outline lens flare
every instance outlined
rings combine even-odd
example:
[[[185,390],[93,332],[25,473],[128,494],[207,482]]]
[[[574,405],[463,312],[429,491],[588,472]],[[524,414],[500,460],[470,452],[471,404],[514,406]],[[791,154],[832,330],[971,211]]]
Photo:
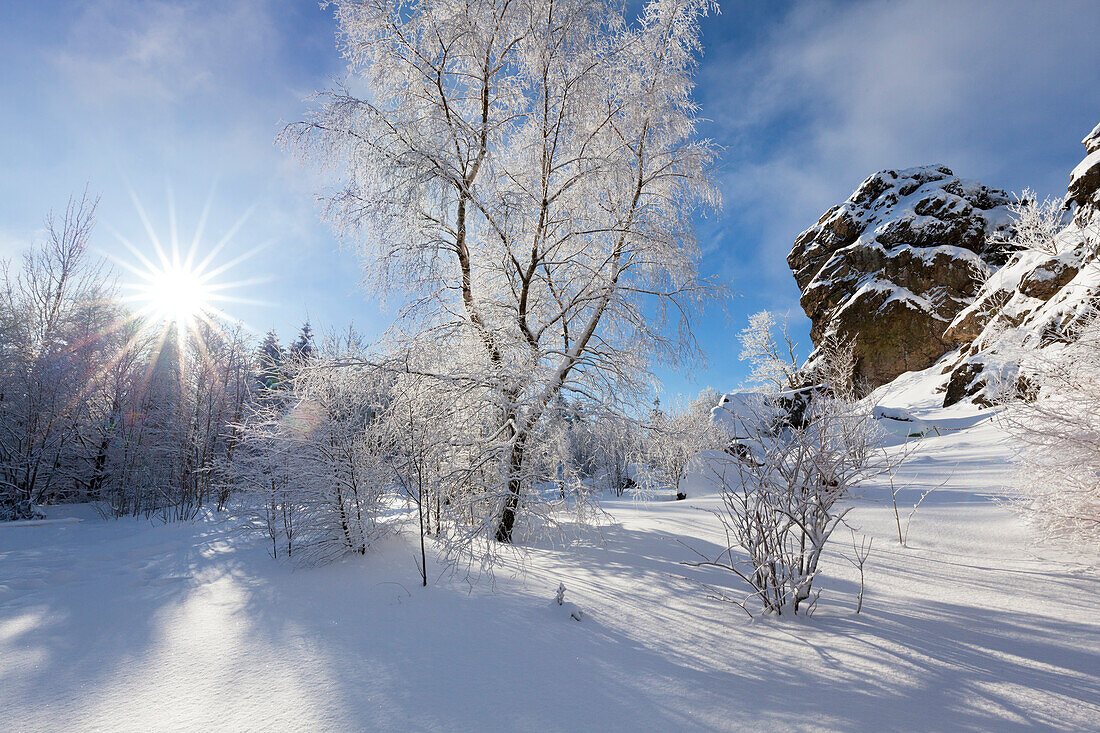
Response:
[[[181,248],[173,201],[169,201],[170,229],[166,248],[137,197],[131,190],[131,197],[143,224],[151,246],[139,247],[115,231],[115,235],[131,254],[133,259],[110,258],[133,276],[121,286],[129,292],[123,299],[133,309],[127,319],[141,322],[144,333],[158,333],[161,348],[172,336],[181,354],[193,346],[200,354],[206,352],[208,339],[226,337],[224,328],[237,321],[219,307],[225,303],[268,304],[234,295],[235,290],[269,279],[255,278],[227,282],[221,279],[224,273],[261,251],[263,244],[222,263],[215,262],[250,215],[248,211],[212,246],[205,246],[204,231],[213,198],[213,191],[198,221],[189,247]]]

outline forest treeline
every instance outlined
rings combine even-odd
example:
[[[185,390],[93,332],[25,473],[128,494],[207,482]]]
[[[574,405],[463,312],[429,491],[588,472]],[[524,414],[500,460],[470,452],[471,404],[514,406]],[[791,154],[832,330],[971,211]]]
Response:
[[[496,435],[499,410],[482,390],[442,371],[441,364],[457,358],[426,342],[400,349],[368,348],[353,331],[317,336],[307,321],[290,344],[283,345],[273,330],[258,340],[239,326],[205,316],[186,323],[141,316],[127,302],[109,265],[90,250],[98,201],[86,194],[71,199],[62,214],[47,216],[44,239],[15,260],[3,264],[0,294],[0,519],[31,519],[52,503],[95,502],[106,515],[189,520],[205,508],[221,510],[239,495],[272,539],[273,554],[306,554],[312,560],[365,550],[372,537],[385,531],[384,504],[395,498],[419,508],[425,534],[439,534],[448,525],[471,541],[494,517],[499,505],[498,469],[505,447]],[[633,464],[645,463],[663,487],[676,491],[694,452],[722,444],[708,417],[717,396],[708,391],[691,405],[628,411],[579,397],[555,399],[547,425],[532,441],[526,485],[549,487],[546,500],[575,503],[589,488],[621,494],[641,480]]]

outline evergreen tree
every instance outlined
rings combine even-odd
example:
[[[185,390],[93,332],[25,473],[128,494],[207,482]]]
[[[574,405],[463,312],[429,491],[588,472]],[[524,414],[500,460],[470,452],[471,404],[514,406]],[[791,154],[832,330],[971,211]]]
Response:
[[[261,389],[274,389],[281,385],[285,380],[284,364],[287,356],[280,343],[276,333],[273,328],[265,336],[259,348],[257,356],[258,371],[257,378]]]
[[[291,345],[288,355],[292,358],[299,361],[305,361],[309,359],[314,355],[315,351],[313,332],[310,322],[307,320],[301,328],[297,340]]]

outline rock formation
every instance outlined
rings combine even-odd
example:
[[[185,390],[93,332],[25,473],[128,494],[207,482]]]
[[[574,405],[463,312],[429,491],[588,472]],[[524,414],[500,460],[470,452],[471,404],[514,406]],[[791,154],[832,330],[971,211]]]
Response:
[[[957,316],[947,331],[948,336],[966,344],[958,353],[946,358],[942,370],[946,375],[945,406],[967,398],[986,405],[1005,384],[1027,385],[1027,373],[1020,373],[1020,364],[1029,350],[1047,348],[1073,339],[1076,325],[1084,318],[1094,315],[1100,300],[1100,263],[1096,260],[1100,243],[1100,124],[1082,141],[1086,148],[1086,158],[1072,171],[1064,207],[1073,213],[1071,222],[1054,237],[1047,247],[1014,252],[1006,265],[991,274],[972,304]]]
[[[1100,124],[1083,140],[1087,157],[1073,170],[1064,204],[1073,220],[1041,247],[1023,249],[1007,244],[1013,225],[1007,193],[956,177],[947,167],[933,166],[881,172],[867,179],[846,202],[827,211],[816,224],[799,236],[787,260],[802,292],[801,303],[812,324],[811,337],[816,347],[831,335],[854,340],[857,376],[873,387],[887,383],[904,372],[933,368],[941,375],[945,405],[967,399],[986,405],[1004,385],[1027,386],[1019,365],[1028,351],[1072,340],[1075,324],[1095,313],[1100,297]]]
[[[827,211],[816,224],[798,237],[787,260],[802,292],[801,304],[812,324],[811,337],[816,346],[831,335],[854,340],[857,377],[874,388],[905,372],[927,368],[960,344],[960,333],[944,333],[960,312],[973,302],[981,286],[980,274],[1004,261],[1005,253],[987,244],[993,232],[1008,225],[1007,193],[956,177],[946,166],[929,166],[909,169],[883,171],[865,180],[846,202]]]

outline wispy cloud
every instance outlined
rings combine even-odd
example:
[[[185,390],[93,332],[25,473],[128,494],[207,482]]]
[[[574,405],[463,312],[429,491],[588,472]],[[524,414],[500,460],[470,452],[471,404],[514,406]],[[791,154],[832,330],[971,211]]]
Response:
[[[842,200],[865,177],[881,169],[944,162],[962,175],[1005,187],[1058,188],[1077,153],[1076,142],[1100,117],[1094,70],[1100,67],[1100,10],[1094,2],[1025,3],[909,0],[898,2],[800,4],[732,65],[704,68],[707,109],[731,147],[723,184],[731,213],[762,228],[761,267],[783,275],[783,257],[799,231],[813,223],[827,207]],[[709,58],[738,54],[735,48],[717,48]]]
[[[63,44],[52,52],[57,67],[69,80],[74,90],[93,102],[107,107],[122,100],[179,103],[196,94],[218,91],[256,61],[270,55],[279,41],[271,20],[269,3],[262,0],[215,4],[150,0],[98,0],[80,5],[79,15],[72,23]]]
[[[19,234],[0,227],[0,261],[8,260],[12,259],[21,252],[27,249],[32,243],[32,236]]]

